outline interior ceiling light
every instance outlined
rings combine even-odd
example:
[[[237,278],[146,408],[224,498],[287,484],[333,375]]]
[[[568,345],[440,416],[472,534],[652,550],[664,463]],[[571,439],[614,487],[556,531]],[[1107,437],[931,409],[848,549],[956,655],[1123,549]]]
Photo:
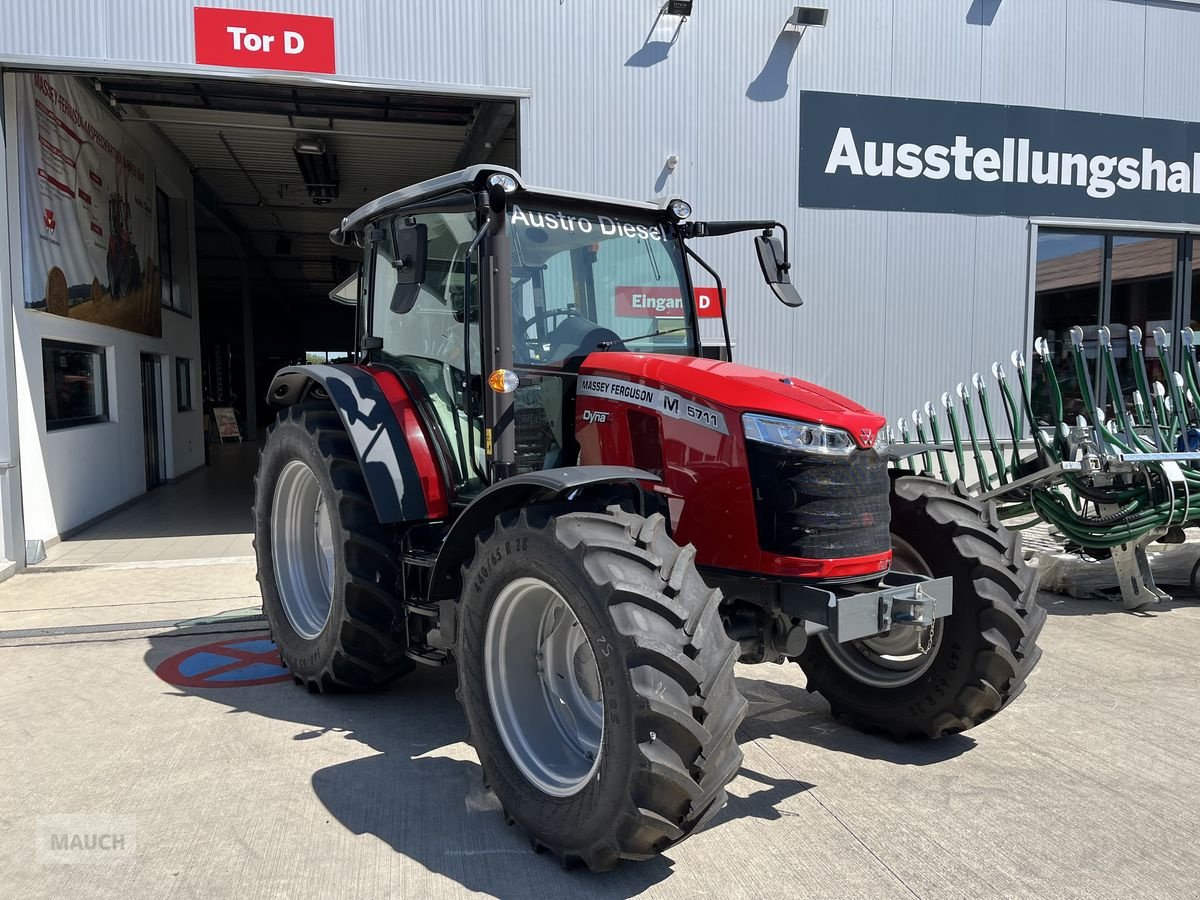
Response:
[[[336,156],[328,153],[323,142],[318,139],[300,138],[294,146],[293,152],[308,194],[314,204],[323,205],[338,197],[339,193],[337,162]]]
[[[326,150],[324,142],[320,138],[312,137],[299,137],[294,144],[294,152],[298,154],[319,155],[324,154]]]

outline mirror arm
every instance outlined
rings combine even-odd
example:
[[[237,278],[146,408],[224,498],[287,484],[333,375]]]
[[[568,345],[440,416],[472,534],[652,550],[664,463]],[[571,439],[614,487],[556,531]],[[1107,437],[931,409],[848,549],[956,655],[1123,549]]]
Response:
[[[684,248],[687,255],[694,260],[715,279],[717,290],[717,300],[721,315],[723,334],[725,344],[727,361],[732,362],[732,349],[724,301],[724,290],[719,274],[685,243]],[[696,338],[698,344],[700,340],[698,319],[696,323],[697,331]],[[693,296],[693,308],[695,302]]]
[[[720,236],[751,231],[762,231],[764,235],[769,237],[773,229],[778,228],[783,232],[784,266],[790,270],[790,238],[787,227],[778,221],[758,220],[728,220],[730,221],[683,222],[679,226],[685,238]]]

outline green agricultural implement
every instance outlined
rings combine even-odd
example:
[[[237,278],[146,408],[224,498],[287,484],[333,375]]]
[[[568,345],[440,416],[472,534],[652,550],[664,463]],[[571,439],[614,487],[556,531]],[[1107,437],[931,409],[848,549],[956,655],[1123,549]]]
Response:
[[[1178,371],[1171,371],[1172,346],[1164,329],[1155,329],[1152,355],[1143,345],[1143,331],[1132,326],[1116,348],[1109,327],[1085,329],[1075,326],[1058,361],[1044,337],[1035,341],[1035,366],[1028,366],[1021,352],[1012,353],[1015,380],[997,363],[992,366],[998,403],[980,373],[941,398],[940,408],[932,402],[898,422],[893,433],[893,468],[965,483],[977,499],[993,501],[1006,528],[1025,529],[1044,522],[1061,534],[1066,548],[1095,559],[1112,558],[1124,607],[1138,610],[1171,597],[1156,586],[1145,549],[1151,542],[1183,543],[1184,529],[1200,524],[1200,378],[1195,335],[1189,327],[1180,333]],[[1162,372],[1162,380],[1150,379],[1147,355]]]

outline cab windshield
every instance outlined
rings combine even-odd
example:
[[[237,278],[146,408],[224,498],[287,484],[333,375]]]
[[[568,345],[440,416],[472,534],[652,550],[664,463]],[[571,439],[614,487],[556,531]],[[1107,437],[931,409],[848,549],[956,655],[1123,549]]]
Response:
[[[517,202],[508,210],[512,252],[514,354],[517,365],[559,366],[593,352],[606,350],[690,354],[695,346],[693,314],[686,296],[685,266],[674,225],[618,209],[537,205]]]

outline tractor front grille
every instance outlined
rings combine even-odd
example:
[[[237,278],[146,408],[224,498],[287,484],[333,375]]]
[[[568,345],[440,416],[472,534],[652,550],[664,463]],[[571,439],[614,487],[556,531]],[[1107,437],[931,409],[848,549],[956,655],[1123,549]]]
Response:
[[[887,552],[890,548],[890,483],[886,463],[874,450],[857,450],[846,458],[826,458],[747,441],[747,447],[760,545],[765,551],[809,559],[833,559],[866,556]]]

